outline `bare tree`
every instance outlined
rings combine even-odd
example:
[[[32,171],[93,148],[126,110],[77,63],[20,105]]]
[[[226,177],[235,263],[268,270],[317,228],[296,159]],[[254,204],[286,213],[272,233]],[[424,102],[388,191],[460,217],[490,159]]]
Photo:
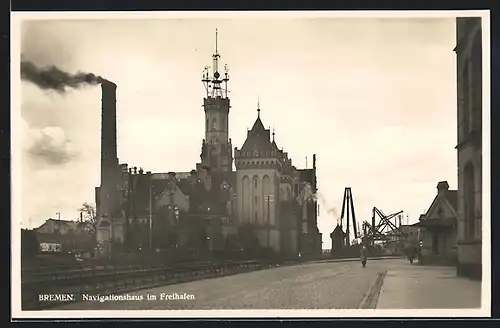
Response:
[[[85,225],[84,230],[93,235],[96,233],[97,222],[97,218],[95,205],[86,202],[82,204],[82,207],[78,210],[83,213],[83,218]]]

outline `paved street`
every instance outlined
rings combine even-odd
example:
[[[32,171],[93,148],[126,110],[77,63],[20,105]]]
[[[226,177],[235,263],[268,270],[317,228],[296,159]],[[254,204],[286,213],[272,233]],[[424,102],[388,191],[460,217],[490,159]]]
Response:
[[[122,310],[207,309],[354,309],[359,307],[363,298],[368,292],[378,272],[383,272],[396,265],[401,264],[401,260],[378,260],[369,262],[366,268],[362,268],[359,262],[321,263],[313,263],[304,265],[281,267],[229,276],[149,289],[128,293],[129,296],[144,296],[144,301],[85,301],[62,305],[56,310]],[[184,300],[160,300],[162,294],[194,295],[194,299]],[[157,296],[157,300],[146,300],[148,294]]]

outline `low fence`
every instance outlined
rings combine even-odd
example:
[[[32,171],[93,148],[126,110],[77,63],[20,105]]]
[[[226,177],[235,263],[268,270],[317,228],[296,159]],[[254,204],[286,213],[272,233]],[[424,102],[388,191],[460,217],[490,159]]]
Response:
[[[24,274],[30,275],[34,273],[51,273],[60,271],[89,270],[96,270],[118,268],[127,268],[151,265],[156,266],[161,266],[167,263],[178,266],[182,265],[202,263],[221,262],[227,261],[238,262],[266,257],[253,254],[223,254],[219,256],[208,252],[193,255],[191,252],[175,253],[170,252],[156,253],[143,252],[138,254],[123,254],[111,257],[91,258],[77,259],[73,256],[59,254],[48,256],[39,256],[30,259],[24,260],[21,267]]]
[[[77,301],[82,299],[82,294],[111,293],[116,293],[162,285],[165,285],[245,272],[297,263],[292,261],[283,261],[277,262],[254,260],[256,261],[232,262],[201,264],[202,263],[174,267],[170,266],[156,267],[138,267],[130,269],[115,269],[95,270],[76,272],[62,272],[51,276],[43,274],[26,277],[22,283],[22,310],[39,310],[49,308],[59,304],[61,300],[56,298],[52,300],[46,295],[70,295],[71,301]]]

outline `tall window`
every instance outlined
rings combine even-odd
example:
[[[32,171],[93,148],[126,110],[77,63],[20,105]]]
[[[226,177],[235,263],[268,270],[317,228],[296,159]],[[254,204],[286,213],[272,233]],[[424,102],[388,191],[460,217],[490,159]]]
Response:
[[[470,84],[470,67],[468,59],[464,64],[463,70],[461,76],[461,96],[462,114],[463,122],[462,120],[463,128],[463,132],[465,138],[470,131],[470,121],[471,117],[470,104],[470,95],[471,91]]]
[[[216,120],[214,117],[212,120],[212,130],[216,130]]]
[[[464,190],[464,201],[465,227],[466,237],[469,239],[473,239],[475,236],[475,203],[474,172],[474,167],[472,163],[468,163],[465,168],[464,173],[464,180],[463,184]]]
[[[254,179],[254,188],[257,189],[258,187],[258,179],[256,176]]]
[[[253,197],[255,198],[255,203],[257,206],[258,202],[258,196]]]
[[[479,128],[481,123],[482,105],[482,51],[481,32],[478,32],[474,38],[470,64],[471,68],[471,106],[472,126],[474,129]]]

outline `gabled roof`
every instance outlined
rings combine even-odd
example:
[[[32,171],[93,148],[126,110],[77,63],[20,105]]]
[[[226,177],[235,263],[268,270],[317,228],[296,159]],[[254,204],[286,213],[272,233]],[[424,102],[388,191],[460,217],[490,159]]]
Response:
[[[438,193],[431,204],[429,208],[422,218],[422,215],[419,220],[424,221],[428,219],[433,213],[435,208],[440,204],[444,204],[446,206],[456,219],[457,215],[458,191],[456,190],[444,190]]]
[[[333,236],[337,236],[337,235],[341,236],[345,236],[346,234],[343,230],[341,226],[338,223],[336,227],[334,230],[331,234]]]
[[[214,193],[215,192],[222,190],[221,187],[222,186],[224,182],[228,184],[228,186],[233,188],[234,190],[236,187],[236,172],[211,172],[212,185],[212,189]]]
[[[50,218],[48,220],[38,227],[34,229],[36,230],[40,228],[50,221],[50,222],[54,222],[58,224],[59,225],[63,225],[68,226],[73,229],[78,228],[79,225],[84,223],[79,221],[65,220],[61,220]]]

